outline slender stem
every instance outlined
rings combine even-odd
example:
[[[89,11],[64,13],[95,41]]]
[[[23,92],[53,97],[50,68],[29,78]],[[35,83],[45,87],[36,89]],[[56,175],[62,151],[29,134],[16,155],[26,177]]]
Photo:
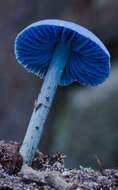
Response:
[[[46,121],[49,110],[51,105],[58,85],[65,66],[67,62],[68,58],[70,54],[70,47],[68,47],[68,45],[61,42],[62,43],[58,43],[56,47],[53,55],[52,60],[50,64],[42,86],[41,91],[39,95],[33,112],[31,118],[25,137],[23,143],[21,147],[20,152],[23,158],[23,164],[31,164],[38,146],[43,130],[45,121]]]

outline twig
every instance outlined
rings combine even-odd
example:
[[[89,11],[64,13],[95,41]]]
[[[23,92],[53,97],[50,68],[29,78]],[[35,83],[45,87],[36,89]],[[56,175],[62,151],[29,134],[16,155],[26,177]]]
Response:
[[[69,189],[73,190],[75,189],[79,190],[83,190],[82,189],[78,187],[74,188],[73,184],[71,183],[67,183],[63,178],[60,172],[54,171],[37,171],[26,165],[24,165],[21,170],[20,174],[21,174],[24,181],[31,182],[37,182],[35,183],[40,184],[49,185],[57,190],[71,190]]]
[[[98,156],[96,156],[96,160],[98,165],[98,169],[101,174],[104,175],[105,175],[105,172],[103,168],[102,163]]]

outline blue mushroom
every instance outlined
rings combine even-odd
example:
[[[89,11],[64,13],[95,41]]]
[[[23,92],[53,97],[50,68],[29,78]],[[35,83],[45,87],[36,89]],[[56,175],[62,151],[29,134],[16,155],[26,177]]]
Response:
[[[109,74],[110,68],[110,56],[108,51],[104,45],[93,33],[81,26],[73,23],[61,20],[52,20],[43,20],[32,24],[19,33],[16,38],[15,45],[15,52],[17,61],[30,72],[32,72],[44,80],[43,84],[34,109],[23,143],[21,147],[20,152],[23,158],[24,164],[26,163],[31,164],[38,146],[43,129],[45,121],[47,117],[49,111],[58,85],[65,86],[69,85],[75,81],[76,81],[83,85],[90,86],[95,86],[100,84],[105,81]]]

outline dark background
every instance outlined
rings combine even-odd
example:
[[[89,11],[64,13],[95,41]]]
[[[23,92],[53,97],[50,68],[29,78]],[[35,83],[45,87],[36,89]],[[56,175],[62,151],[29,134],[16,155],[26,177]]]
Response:
[[[118,52],[118,0],[58,0],[60,1],[52,0],[19,0],[21,1],[13,0],[0,0],[0,140],[10,140],[22,142],[34,105],[34,100],[37,96],[41,86],[42,82],[40,79],[32,74],[27,73],[16,61],[14,53],[14,41],[17,34],[25,27],[33,22],[43,19],[55,18],[72,21],[86,27],[96,34],[106,45],[111,55],[111,71],[110,79],[100,87],[90,88],[83,87],[76,83],[68,87],[59,87],[56,94],[51,111],[48,118],[43,136],[40,145],[40,150],[46,153],[50,153],[60,151],[66,154],[68,158],[66,161],[67,167],[77,167],[81,164],[87,166],[96,167],[96,155],[101,159],[104,167],[118,167],[118,130],[117,126],[118,120],[117,116],[118,110],[118,82],[118,70],[117,66]]]

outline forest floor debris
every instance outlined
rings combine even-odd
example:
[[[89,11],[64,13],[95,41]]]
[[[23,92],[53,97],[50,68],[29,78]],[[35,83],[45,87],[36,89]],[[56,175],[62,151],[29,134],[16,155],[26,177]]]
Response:
[[[6,143],[4,141],[0,141],[0,190],[118,190],[118,168],[114,169],[103,169],[101,165],[100,161],[97,157],[98,168],[98,172],[90,168],[85,168],[81,166],[77,169],[68,169],[64,167],[64,160],[65,156],[60,153],[57,153],[53,155],[45,155],[39,151],[37,151],[36,155],[31,167],[24,165],[21,169],[22,163],[22,158],[19,153],[20,144],[12,142]]]

